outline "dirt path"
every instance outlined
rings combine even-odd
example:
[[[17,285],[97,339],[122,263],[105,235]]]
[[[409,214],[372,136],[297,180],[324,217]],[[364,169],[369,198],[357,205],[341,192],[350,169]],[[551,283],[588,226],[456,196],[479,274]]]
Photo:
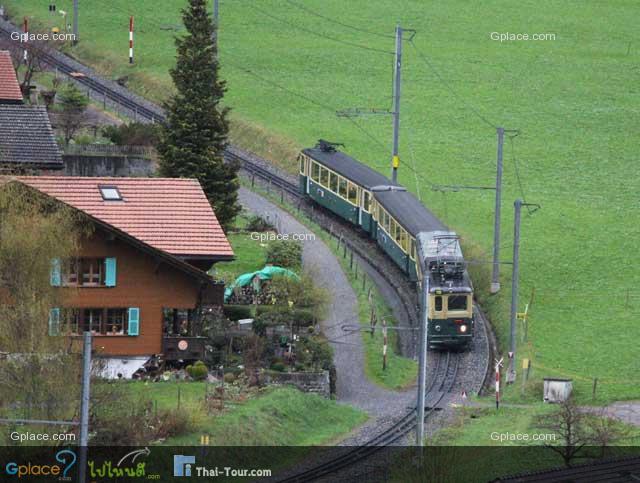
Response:
[[[356,296],[337,259],[321,239],[303,241],[303,265],[316,279],[319,285],[326,288],[330,293],[332,299],[330,303],[327,316],[320,323],[325,335],[329,339],[334,351],[334,361],[337,371],[337,401],[356,406],[375,418],[392,416],[405,409],[413,394],[413,390],[408,394],[402,394],[384,389],[372,383],[366,378],[364,370],[364,354],[361,333],[344,333],[341,325],[358,323],[357,304]],[[268,219],[276,226],[281,233],[296,234],[309,234],[311,231],[286,212],[262,197],[242,187],[240,193],[241,204],[249,211]]]

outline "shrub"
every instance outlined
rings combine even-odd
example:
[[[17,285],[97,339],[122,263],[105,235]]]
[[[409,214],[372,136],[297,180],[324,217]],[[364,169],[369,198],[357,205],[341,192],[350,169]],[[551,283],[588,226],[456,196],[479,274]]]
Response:
[[[177,410],[165,410],[158,413],[155,419],[155,433],[153,439],[166,439],[172,437],[177,436],[191,432],[193,425],[193,423],[190,417],[186,412]]]
[[[253,318],[253,307],[249,305],[224,305],[223,310],[224,316],[233,321],[243,319]]]
[[[271,223],[265,219],[261,217],[256,215],[251,217],[248,221],[246,227],[246,231],[259,232],[271,231],[275,229]]]
[[[189,375],[195,380],[200,381],[206,379],[208,374],[208,369],[205,364],[201,361],[197,361],[194,365],[187,366],[186,370]]]
[[[103,136],[109,139],[116,145],[129,145],[152,146],[157,145],[159,138],[159,124],[146,124],[134,122],[127,124],[123,124],[119,126],[107,126],[102,130]]]
[[[256,314],[256,319],[254,322],[254,332],[256,332],[256,323],[263,327],[277,325],[292,325],[300,327],[307,327],[313,325],[317,320],[316,315],[312,309],[291,309],[287,306],[279,305],[263,305],[257,307]]]
[[[269,244],[266,255],[266,263],[290,269],[295,271],[300,269],[302,264],[302,245],[300,242],[292,240],[278,240]]]
[[[295,309],[308,309],[315,313],[317,317],[322,317],[326,303],[329,299],[328,291],[315,285],[313,278],[309,274],[304,274],[298,279],[290,278],[284,276],[274,277],[265,290],[271,293],[279,304],[286,304],[292,300]]]
[[[224,374],[223,378],[224,382],[230,384],[236,381],[236,376],[235,374],[231,372],[228,372]]]
[[[271,370],[279,372],[285,372],[286,368],[285,364],[282,362],[274,362],[270,367]]]

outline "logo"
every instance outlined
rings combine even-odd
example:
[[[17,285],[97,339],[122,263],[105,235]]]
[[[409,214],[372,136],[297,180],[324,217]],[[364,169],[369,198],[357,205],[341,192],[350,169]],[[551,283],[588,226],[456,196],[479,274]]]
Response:
[[[195,456],[174,455],[174,476],[179,477],[191,477],[192,465],[195,465]]]
[[[43,476],[47,477],[52,476],[58,476],[64,479],[68,478],[68,472],[76,464],[76,454],[70,450],[61,450],[56,453],[55,459],[64,466],[55,464],[51,465],[41,464],[34,464],[30,461],[25,464],[19,464],[15,462],[10,462],[6,464],[5,469],[6,474],[20,478],[24,477]]]
[[[132,451],[123,456],[116,464],[110,460],[102,461],[101,466],[92,460],[88,461],[89,475],[93,478],[123,478],[121,477],[154,479],[160,475],[151,475],[146,472],[146,462],[140,461],[136,463],[136,460],[141,457],[146,459],[151,453],[150,448],[146,447],[142,449]]]

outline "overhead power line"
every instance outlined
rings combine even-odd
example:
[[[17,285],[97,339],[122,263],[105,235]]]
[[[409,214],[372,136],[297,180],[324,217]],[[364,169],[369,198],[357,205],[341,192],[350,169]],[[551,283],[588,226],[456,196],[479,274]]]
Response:
[[[312,35],[346,45],[366,50],[389,55],[394,55],[394,52],[367,46],[333,37],[305,27],[298,25],[297,24],[272,14],[250,2],[245,3],[250,8],[258,12],[267,17],[296,29]]]
[[[407,40],[416,52],[418,56],[433,73],[441,84],[457,99],[462,103],[471,111],[483,122],[494,129],[497,128],[496,124],[491,121],[466,100],[462,97],[451,87],[450,83],[446,81],[435,67],[414,43],[412,39]]]
[[[377,32],[365,29],[359,27],[344,23],[340,21],[330,17],[321,14],[316,12],[311,9],[292,0],[286,0],[289,4],[310,14],[334,24],[359,32],[368,34],[376,36],[383,38],[389,38],[393,39],[395,36],[388,34],[384,34]]]

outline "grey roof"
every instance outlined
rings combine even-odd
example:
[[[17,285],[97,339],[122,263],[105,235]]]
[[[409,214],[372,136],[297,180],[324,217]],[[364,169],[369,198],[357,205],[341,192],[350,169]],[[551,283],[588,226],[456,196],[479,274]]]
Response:
[[[391,181],[380,173],[340,151],[324,151],[318,147],[305,149],[302,152],[311,158],[326,166],[330,169],[340,174],[346,178],[368,189],[380,185],[392,185]]]
[[[388,187],[375,187],[373,190],[373,196],[389,213],[398,222],[414,237],[421,232],[427,232],[439,230],[447,230],[446,226],[430,211],[412,194],[406,190],[392,189]]]
[[[44,106],[14,105],[0,105],[0,164],[6,163],[34,168],[40,168],[59,169],[63,168],[63,162],[60,150],[56,142],[47,111]]]

